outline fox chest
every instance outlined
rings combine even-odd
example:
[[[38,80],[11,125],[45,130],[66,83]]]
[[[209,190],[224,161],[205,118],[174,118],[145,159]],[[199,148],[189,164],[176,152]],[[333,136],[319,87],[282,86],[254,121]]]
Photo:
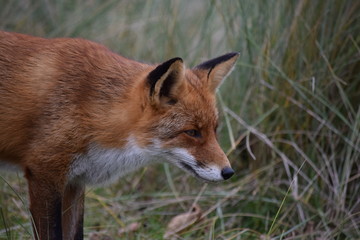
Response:
[[[107,149],[95,144],[88,148],[87,152],[83,154],[75,156],[69,172],[69,181],[74,181],[89,185],[93,185],[110,183],[118,179],[118,178],[138,169],[139,168],[148,164],[154,160],[154,154],[151,150],[138,148],[136,145],[128,145],[122,149]]]

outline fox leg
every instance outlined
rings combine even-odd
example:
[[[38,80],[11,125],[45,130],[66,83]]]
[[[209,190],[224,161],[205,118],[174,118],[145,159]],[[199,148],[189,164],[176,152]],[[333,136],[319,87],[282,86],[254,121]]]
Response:
[[[62,190],[59,186],[57,181],[53,181],[47,174],[47,176],[40,172],[31,171],[28,167],[25,171],[25,175],[27,179],[28,183],[30,202],[30,211],[32,215],[32,220],[34,232],[35,239],[40,240],[45,240],[49,239],[54,240],[62,240],[61,212],[62,202]]]
[[[84,204],[84,191],[85,187],[82,185],[71,184],[67,184],[64,193],[62,204],[62,218],[63,238],[71,240],[83,240],[83,226]]]

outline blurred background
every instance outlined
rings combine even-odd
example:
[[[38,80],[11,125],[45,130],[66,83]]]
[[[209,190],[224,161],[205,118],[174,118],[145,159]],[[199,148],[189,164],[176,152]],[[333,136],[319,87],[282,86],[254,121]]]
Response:
[[[181,0],[173,1],[159,0],[89,1],[71,0],[0,0],[0,30],[19,32],[44,37],[81,37],[104,44],[115,52],[132,59],[152,63],[160,62],[176,56],[182,57],[189,68],[206,60],[233,51],[239,51],[241,55],[233,72],[218,90],[217,95],[221,120],[219,139],[237,174],[229,181],[217,184],[204,183],[167,164],[153,165],[136,172],[107,187],[88,188],[86,194],[85,233],[86,239],[162,239],[172,218],[189,210],[196,203],[196,212],[202,215],[201,219],[183,229],[174,239],[360,239],[360,63],[360,1],[311,0],[287,1],[253,1]],[[31,239],[31,232],[26,183],[20,174],[0,172],[0,239]]]

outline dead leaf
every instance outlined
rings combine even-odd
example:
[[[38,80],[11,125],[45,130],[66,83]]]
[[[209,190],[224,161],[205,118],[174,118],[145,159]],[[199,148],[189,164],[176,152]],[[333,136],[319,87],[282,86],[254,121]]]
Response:
[[[134,232],[138,230],[140,228],[141,224],[137,222],[133,222],[135,223],[132,223],[126,226],[125,227],[118,230],[118,235],[120,236],[126,233]]]
[[[202,216],[202,211],[199,205],[195,204],[190,210],[189,212],[183,213],[176,216],[171,219],[167,227],[166,231],[164,235],[164,239],[168,239],[173,236],[179,233],[187,228],[200,220]]]
[[[89,236],[89,240],[112,240],[114,239],[109,236],[108,235],[96,232],[92,232],[94,233],[90,233]]]

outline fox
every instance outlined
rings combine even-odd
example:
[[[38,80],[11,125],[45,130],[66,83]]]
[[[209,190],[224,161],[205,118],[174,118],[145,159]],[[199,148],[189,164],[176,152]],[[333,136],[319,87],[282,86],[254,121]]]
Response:
[[[23,34],[0,31],[0,168],[6,171],[15,170],[22,171],[27,181],[34,238],[39,240],[52,239],[83,239],[84,199],[85,186],[108,184],[129,173],[154,162],[168,162],[205,181],[216,182],[228,179],[233,176],[234,172],[227,157],[219,145],[216,134],[219,116],[216,104],[216,90],[233,69],[239,56],[239,52],[231,52],[204,62],[192,68],[186,68],[182,58],[176,57],[158,64],[150,64],[128,59],[113,52],[101,44],[78,38],[41,38]]]

